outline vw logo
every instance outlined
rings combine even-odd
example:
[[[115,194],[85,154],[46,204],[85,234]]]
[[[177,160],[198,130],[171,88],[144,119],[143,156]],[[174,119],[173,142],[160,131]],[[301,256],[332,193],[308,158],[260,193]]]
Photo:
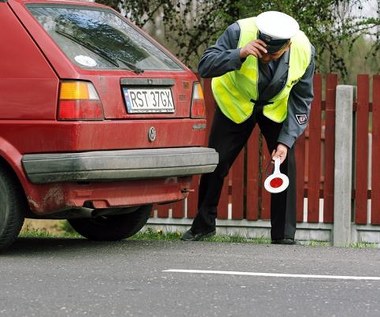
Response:
[[[150,142],[151,142],[155,141],[157,134],[155,127],[150,127],[148,131],[148,138]]]

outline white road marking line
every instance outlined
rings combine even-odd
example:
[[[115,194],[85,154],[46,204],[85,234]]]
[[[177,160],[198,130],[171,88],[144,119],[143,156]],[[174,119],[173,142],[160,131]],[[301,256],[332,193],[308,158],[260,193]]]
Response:
[[[232,275],[247,276],[270,277],[277,277],[294,278],[317,279],[321,279],[344,280],[371,280],[380,281],[380,277],[372,276],[350,276],[328,275],[320,275],[298,274],[294,274],[272,273],[246,272],[234,271],[226,271],[204,270],[197,270],[175,269],[169,269],[161,271],[168,273],[180,273],[197,274]]]

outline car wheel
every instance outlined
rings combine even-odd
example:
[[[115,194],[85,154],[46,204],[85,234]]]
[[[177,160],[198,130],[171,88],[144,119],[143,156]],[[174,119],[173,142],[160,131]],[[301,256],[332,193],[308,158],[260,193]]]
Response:
[[[21,197],[19,187],[16,181],[8,171],[0,168],[0,251],[11,245],[15,241],[19,234],[24,221],[25,203]]]
[[[130,213],[115,215],[100,216],[93,218],[80,218],[68,219],[68,221],[75,231],[81,235],[91,240],[102,241],[115,241],[124,239],[132,236],[138,232],[146,223],[150,215],[152,209],[152,205],[145,205],[140,207],[136,210]]]

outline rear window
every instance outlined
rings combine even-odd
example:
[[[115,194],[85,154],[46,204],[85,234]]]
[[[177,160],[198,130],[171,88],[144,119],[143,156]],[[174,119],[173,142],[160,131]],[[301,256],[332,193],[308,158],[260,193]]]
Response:
[[[90,8],[86,7],[38,4],[28,5],[28,9],[72,62],[82,68],[91,69],[128,69],[137,72],[141,72],[145,70],[182,70],[181,66],[146,37],[109,9]]]

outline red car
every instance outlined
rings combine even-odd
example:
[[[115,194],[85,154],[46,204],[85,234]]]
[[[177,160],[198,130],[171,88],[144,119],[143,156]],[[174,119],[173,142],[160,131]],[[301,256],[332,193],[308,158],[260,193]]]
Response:
[[[25,218],[67,219],[76,231],[89,239],[102,240],[118,240],[132,236],[146,224],[153,205],[181,200],[188,195],[193,175],[208,173],[214,170],[218,162],[218,155],[213,149],[205,147],[206,129],[205,109],[202,89],[195,75],[170,53],[141,30],[111,8],[91,2],[0,0],[0,209],[0,248],[4,249],[16,240]]]

